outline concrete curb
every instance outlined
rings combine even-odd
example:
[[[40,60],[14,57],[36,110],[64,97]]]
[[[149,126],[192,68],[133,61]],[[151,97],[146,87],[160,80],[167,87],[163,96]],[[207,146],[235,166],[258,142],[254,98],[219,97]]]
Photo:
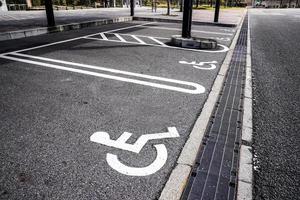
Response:
[[[174,19],[159,18],[143,17],[135,17],[134,15],[133,20],[140,21],[146,21],[161,22],[178,23],[182,23],[182,20]],[[235,27],[238,25],[236,24],[231,24],[221,23],[209,22],[193,21],[192,20],[192,24],[195,25],[206,25],[213,26],[230,27]]]
[[[238,177],[238,181],[237,200],[252,200],[252,196],[253,174],[253,165],[252,158],[253,160],[252,149],[252,108],[252,80],[251,65],[251,61],[250,26],[250,17],[248,13],[248,25],[247,44],[246,67],[246,77],[244,91],[244,108],[243,112],[242,133],[242,142],[240,152],[239,170]]]
[[[117,18],[108,19],[104,19],[92,21],[88,21],[79,23],[73,23],[69,24],[59,25],[52,27],[44,27],[31,29],[16,31],[0,33],[0,41],[22,38],[33,36],[41,35],[43,34],[59,32],[73,30],[89,27],[93,27],[102,25],[107,24],[109,24],[121,22],[125,22],[132,21],[132,17],[115,17]]]
[[[206,38],[199,38],[195,37],[187,38],[182,38],[182,36],[180,35],[173,35],[171,38],[170,45],[178,47],[186,48],[199,49],[216,49],[218,44],[217,45],[217,41],[212,39]]]
[[[222,88],[226,73],[227,73],[231,59],[233,55],[233,52],[240,34],[242,23],[245,17],[245,12],[242,18],[239,23],[237,32],[232,42],[228,52],[225,58],[221,67],[206,101],[204,105],[200,115],[196,121],[188,139],[183,148],[179,157],[177,161],[177,165],[172,172],[160,196],[159,200],[179,200],[183,192],[188,181],[188,179],[195,161],[202,142],[202,139],[204,135],[212,113],[215,105],[217,101]]]

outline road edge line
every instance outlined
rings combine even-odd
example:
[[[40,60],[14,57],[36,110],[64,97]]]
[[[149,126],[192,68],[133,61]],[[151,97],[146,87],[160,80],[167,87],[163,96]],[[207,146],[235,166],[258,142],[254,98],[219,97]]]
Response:
[[[250,29],[250,16],[248,12],[248,22],[247,43],[246,66],[246,76],[244,90],[244,103],[243,101],[244,107],[243,111],[242,132],[242,143],[240,149],[239,169],[238,174],[238,183],[237,196],[237,200],[252,200],[253,184],[253,172],[252,137],[253,128],[252,121],[252,85],[251,56],[251,52]]]
[[[134,16],[133,19],[133,21],[147,21],[158,22],[175,23],[182,23],[182,20],[180,19],[170,19],[155,17],[144,17]],[[202,25],[211,26],[228,27],[236,27],[238,23],[237,24],[231,23],[226,23],[212,22],[196,21],[192,21],[192,24],[195,25]]]
[[[116,23],[133,21],[132,17],[115,17],[117,18],[105,19],[95,20],[91,21],[87,21],[79,23],[74,23],[59,25],[52,27],[42,27],[30,29],[0,33],[0,41],[4,41],[8,40],[24,38],[34,36],[52,33],[58,32],[62,32],[71,30],[75,30],[84,28],[89,27],[94,27],[108,24],[112,24]]]
[[[242,19],[239,23],[236,33],[225,58],[216,77],[208,97],[205,102],[201,112],[195,123],[193,128],[182,150],[178,159],[175,167],[172,171],[167,182],[164,187],[160,195],[159,200],[179,200],[184,192],[185,187],[188,182],[189,176],[195,161],[202,142],[202,139],[204,135],[215,106],[222,88],[226,73],[229,67],[230,62],[232,58],[234,49],[237,43],[238,37],[239,37],[242,25],[247,12],[244,12]]]

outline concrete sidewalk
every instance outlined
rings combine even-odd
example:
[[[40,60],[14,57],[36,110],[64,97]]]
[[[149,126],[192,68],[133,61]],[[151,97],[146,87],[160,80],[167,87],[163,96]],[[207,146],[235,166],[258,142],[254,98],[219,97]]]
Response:
[[[47,21],[45,11],[14,11],[2,12],[0,18],[0,41],[25,37],[47,33],[70,30],[75,29],[92,26],[98,26],[103,24],[128,21],[133,20],[130,16],[130,8],[100,8],[98,9],[60,10],[54,12],[57,27],[51,28],[47,28]],[[165,15],[166,9],[157,9],[157,12],[152,12],[150,7],[137,7],[135,10],[135,16],[141,18],[149,18],[169,20],[176,20],[174,21],[182,20],[182,13],[177,9],[172,9],[170,16]],[[220,11],[220,16],[219,23],[226,24],[231,24],[235,25],[238,24],[242,17],[245,9],[227,9]],[[214,14],[214,10],[193,10],[193,21],[200,22],[213,23]]]

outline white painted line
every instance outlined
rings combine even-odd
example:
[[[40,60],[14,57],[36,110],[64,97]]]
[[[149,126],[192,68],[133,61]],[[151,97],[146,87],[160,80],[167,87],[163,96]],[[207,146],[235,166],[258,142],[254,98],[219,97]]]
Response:
[[[27,48],[15,51],[4,53],[0,54],[1,55],[10,54],[8,53],[16,52],[20,52],[32,50],[42,48],[59,44],[73,41],[86,38],[87,37],[95,36],[99,34],[100,33],[93,33],[95,34],[91,34],[83,36],[70,39],[60,41],[47,44],[37,46],[29,48]],[[104,32],[107,33],[117,31],[129,29],[139,27],[144,25],[156,23],[154,22],[148,22],[150,23],[146,23],[135,25],[122,28],[115,29],[108,31]]]
[[[158,40],[153,37],[150,37],[148,38],[159,44],[162,46],[168,46],[162,42]]]
[[[120,34],[114,33],[113,33],[120,41],[125,42],[127,41],[119,35]]]
[[[100,33],[100,37],[101,36],[103,40],[108,40],[108,39],[105,35],[104,33]]]
[[[213,51],[197,49],[179,48],[181,47],[170,46],[164,45],[166,46],[151,44],[143,44],[143,45],[159,47],[168,48],[177,49],[187,51],[203,52],[214,53],[226,52],[230,49],[228,47],[224,45],[219,44],[217,45],[223,48],[220,50]],[[83,39],[97,40],[100,41],[106,41],[104,40],[99,38],[87,37]],[[126,43],[131,44],[142,44],[140,43],[127,41]],[[109,40],[107,41],[114,42],[120,42],[122,41],[113,40]]]
[[[145,38],[152,37],[158,39],[162,39],[165,40],[163,39],[168,40],[171,38],[161,37],[155,37],[157,36],[153,37],[155,36],[145,35],[138,35],[134,34],[136,35],[128,34],[119,34],[121,35],[125,35],[130,36],[134,37],[133,36]]]
[[[151,35],[146,36],[148,35],[140,35],[124,34],[119,34],[122,35],[130,36],[134,37],[132,36],[141,37],[146,37],[144,38],[152,37],[158,39],[166,40],[170,40],[170,38],[164,37],[150,36]],[[217,40],[222,41],[230,41],[230,38],[228,37],[208,37],[208,38]]]
[[[156,22],[149,22],[141,24],[140,24],[128,27],[120,28],[107,31],[103,32],[106,33],[112,33],[117,31],[126,30],[130,28],[142,27],[146,25],[151,24],[158,23]]]
[[[187,141],[186,142],[177,161],[177,166],[172,172],[167,183],[164,188],[158,200],[179,200],[184,190],[184,188],[188,180],[188,175],[192,169],[191,166],[193,166],[204,135],[211,115],[214,109],[215,103],[216,103],[222,88],[223,83],[225,76],[220,74],[221,70],[224,74],[228,70],[229,62],[232,57],[232,53],[236,45],[238,37],[240,33],[243,20],[245,16],[243,16],[240,22],[233,40],[231,44],[229,52],[227,54],[214,83],[211,91],[204,105],[200,115],[196,121]],[[187,171],[183,175],[177,173],[183,170]]]
[[[135,35],[129,35],[136,40],[141,44],[147,44]]]
[[[4,55],[0,55],[0,58],[4,58],[7,59],[35,65],[43,66],[45,67],[63,70],[73,72],[105,78],[110,79],[142,85],[158,88],[170,90],[184,93],[193,94],[200,94],[205,92],[205,88],[203,86],[196,83],[166,78],[148,75],[129,72],[113,69],[107,68],[88,65],[77,63],[56,60],[52,59],[33,56],[26,55],[22,54],[14,54],[19,55],[31,58],[43,60],[65,64],[69,64],[74,66],[78,66],[88,68],[112,72],[117,74],[121,74],[133,76],[151,80],[156,80],[169,83],[182,85],[195,88],[194,89],[190,89],[174,86],[164,84],[160,84],[151,82],[117,76],[94,72],[78,69],[72,68],[51,64],[35,61],[18,58],[8,56]]]
[[[234,34],[230,33],[214,32],[208,31],[192,30],[190,31],[197,33],[197,32],[200,33],[204,33],[213,34],[226,35],[231,36]],[[144,25],[142,26],[150,29],[157,29],[164,30],[168,30],[173,31],[171,30],[181,31],[181,29],[177,28],[173,28],[159,27],[157,26],[153,27]]]
[[[146,36],[148,35],[140,35],[124,34],[120,34],[121,36],[123,35],[130,36],[135,37],[133,36],[139,37],[143,37],[141,38],[146,37],[144,38],[152,37],[158,39],[166,40],[170,40],[170,38],[164,37],[150,36],[151,35]],[[222,41],[230,41],[230,38],[228,37],[208,37],[208,38],[217,40]]]

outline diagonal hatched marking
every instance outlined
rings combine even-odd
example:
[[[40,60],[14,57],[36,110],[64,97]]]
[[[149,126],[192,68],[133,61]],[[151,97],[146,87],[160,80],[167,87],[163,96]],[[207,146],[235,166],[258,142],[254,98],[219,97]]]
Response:
[[[123,38],[126,41],[117,40],[113,40],[106,37],[105,34],[109,32],[103,32],[102,35],[104,35],[106,39],[93,37],[96,35],[84,37],[82,38],[85,39],[100,41],[106,41],[133,44],[145,45],[150,46],[161,47],[166,48],[177,49],[187,51],[204,52],[213,53],[217,53],[226,52],[230,49],[227,46],[220,44],[217,45],[221,48],[217,50],[213,50],[195,49],[185,48],[173,46],[166,45],[166,44],[158,40],[161,39],[166,39],[161,37],[142,36],[126,34],[119,34],[120,36],[123,35],[129,35],[136,39],[137,41],[138,42],[128,41],[127,41]],[[155,42],[156,44],[147,43],[141,40],[140,37],[147,38]]]
[[[121,34],[113,33],[120,41],[125,42],[127,41],[124,39],[124,38],[119,35]]]
[[[143,44],[147,44],[135,35],[129,35],[140,43]]]

